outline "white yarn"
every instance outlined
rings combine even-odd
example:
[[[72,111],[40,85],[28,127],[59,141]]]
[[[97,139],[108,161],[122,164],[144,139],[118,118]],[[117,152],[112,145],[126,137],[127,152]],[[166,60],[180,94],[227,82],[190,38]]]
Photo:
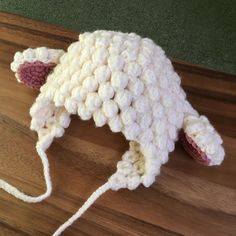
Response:
[[[95,111],[93,115],[93,118],[95,122],[95,124],[97,127],[101,127],[106,124],[107,120],[107,119],[102,110],[100,109],[96,111]]]
[[[112,86],[115,91],[120,90],[122,90],[127,86],[128,82],[128,77],[125,73],[118,71],[116,71],[112,73],[111,80],[111,84]]]
[[[43,170],[46,186],[46,192],[40,196],[34,197],[27,195],[15,187],[11,185],[5,181],[1,179],[0,180],[0,188],[4,190],[15,197],[25,202],[31,203],[35,203],[40,202],[50,196],[52,189],[52,185],[49,173],[49,165],[46,153],[43,151],[39,145],[37,145],[36,148],[39,156],[40,156],[43,166]]]
[[[108,65],[111,71],[121,71],[123,68],[124,64],[124,60],[122,56],[116,55],[115,56],[108,59]]]
[[[102,194],[111,188],[110,183],[108,182],[106,183],[100,187],[95,191],[92,194],[78,211],[70,218],[55,231],[52,236],[58,236],[67,228],[71,225],[78,219],[79,219],[84,212],[99,198]]]
[[[82,86],[89,94],[89,92],[93,92],[96,91],[97,87],[98,89],[98,83],[93,76],[88,76],[90,77],[86,77],[83,81]]]
[[[140,76],[140,75],[142,71],[141,67],[138,63],[134,62],[130,62],[130,63],[125,64],[124,68],[124,72],[128,74],[130,77],[130,79],[136,80],[137,77]]]
[[[133,190],[141,184],[148,187],[154,182],[156,177],[160,172],[161,165],[168,161],[168,153],[174,150],[174,144],[178,137],[178,131],[182,128],[211,159],[211,165],[220,164],[224,156],[224,151],[221,145],[223,141],[204,116],[199,116],[186,99],[186,95],[180,85],[180,78],[174,71],[170,61],[165,55],[164,51],[150,39],[143,38],[133,33],[125,33],[109,31],[96,31],[91,33],[80,34],[79,41],[71,44],[65,54],[62,50],[54,51],[43,48],[26,50],[22,53],[16,53],[11,68],[15,73],[20,64],[27,60],[32,61],[39,59],[44,62],[54,60],[58,63],[53,72],[49,74],[46,84],[41,87],[40,93],[30,111],[32,117],[31,129],[37,131],[42,153],[40,152],[45,171],[45,178],[48,191],[42,197],[35,199],[40,200],[50,194],[51,188],[47,162],[44,151],[49,147],[54,137],[61,137],[70,122],[70,114],[77,113],[82,120],[88,120],[93,117],[96,126],[100,127],[107,124],[113,132],[122,132],[126,139],[130,141],[130,149],[122,156],[122,160],[118,162],[116,172],[109,178],[108,182],[95,191],[79,210],[55,232],[53,236],[58,235],[82,215],[87,208],[103,193],[109,189],[116,190],[123,188]],[[13,187],[1,181],[1,185],[5,190],[18,196],[25,196]]]
[[[95,78],[101,85],[103,83],[101,82],[106,82],[110,77],[111,72],[110,71],[109,67],[106,66],[106,65],[102,65],[98,67],[97,67],[94,72]]]
[[[108,118],[112,118],[113,117],[117,114],[118,110],[118,106],[117,105],[114,101],[115,100],[107,100],[109,101],[104,101],[103,104],[102,108],[104,113]]]
[[[120,109],[123,109],[129,106],[130,106],[130,105],[132,101],[132,93],[129,91],[125,89],[124,90],[120,90],[116,92],[115,99],[114,99],[115,101],[118,105]]]
[[[78,102],[81,102],[85,100],[87,93],[87,91],[83,88],[81,87],[83,86],[79,86],[72,89],[72,96],[70,96]],[[57,96],[55,99],[58,100]]]
[[[112,87],[110,82],[104,82],[106,83],[102,83],[99,88],[98,90],[98,94],[100,98],[104,101],[111,99],[114,95],[115,91],[114,91],[113,87]]]
[[[125,126],[124,131],[123,130],[125,136],[127,140],[135,140],[140,131],[140,128],[138,124],[136,123],[132,123],[134,124],[131,124],[127,126]]]
[[[131,107],[128,107],[126,108],[122,111],[120,115],[123,123],[124,125],[128,125],[131,124],[135,121],[136,117],[136,113],[135,109]]]
[[[123,125],[121,120],[119,116],[115,116],[111,118],[110,118],[108,122],[108,123],[110,127],[111,131],[117,133],[115,132],[120,132],[122,129]]]

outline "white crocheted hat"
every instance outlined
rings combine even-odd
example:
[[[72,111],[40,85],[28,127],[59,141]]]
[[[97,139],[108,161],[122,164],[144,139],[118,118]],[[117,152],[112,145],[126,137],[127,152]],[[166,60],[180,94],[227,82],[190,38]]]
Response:
[[[104,192],[109,189],[116,190],[123,188],[134,190],[141,184],[148,187],[155,181],[155,177],[159,174],[161,165],[167,162],[169,152],[173,151],[175,143],[180,135],[181,139],[186,150],[199,162],[206,165],[219,165],[225,156],[221,138],[205,116],[199,116],[186,99],[186,95],[180,85],[180,78],[174,70],[170,61],[166,56],[163,50],[148,38],[142,38],[136,34],[107,31],[96,31],[92,33],[81,33],[78,41],[71,44],[66,52],[60,50],[44,48],[28,49],[22,53],[17,52],[11,65],[12,70],[16,73],[16,78],[28,86],[35,88],[40,88],[40,92],[29,112],[32,117],[31,126],[38,134],[37,150],[43,162],[47,191],[39,197],[29,197],[4,181],[0,181],[0,187],[26,202],[38,202],[49,196],[51,192],[51,183],[49,173],[49,166],[45,152],[49,147],[55,137],[61,137],[64,133],[64,129],[70,125],[70,114],[77,114],[83,120],[88,120],[92,118],[98,127],[108,124],[112,132],[121,132],[130,143],[130,149],[122,155],[122,160],[118,162],[116,171],[103,186],[96,190],[79,211],[57,230],[53,235],[58,235],[71,224]]]

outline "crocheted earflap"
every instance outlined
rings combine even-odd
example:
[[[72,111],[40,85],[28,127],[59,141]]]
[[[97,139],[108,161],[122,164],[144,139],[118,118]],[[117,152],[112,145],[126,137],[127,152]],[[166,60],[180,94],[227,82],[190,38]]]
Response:
[[[60,56],[65,53],[63,50],[51,49],[43,47],[35,49],[27,49],[22,52],[17,52],[14,57],[14,60],[11,64],[11,70],[14,72],[18,82],[23,83],[27,86],[35,89],[39,89],[45,82],[48,75],[53,69],[58,62]],[[43,169],[46,186],[46,190],[45,193],[35,197],[30,196],[19,190],[5,181],[0,178],[0,188],[19,199],[26,202],[33,203],[39,202],[45,199],[50,195],[52,190],[52,186],[50,177],[49,172],[49,165],[46,153],[45,152],[51,141],[50,137],[54,135],[54,136],[58,136],[58,128],[56,131],[52,131],[50,135],[45,135],[45,129],[39,132],[39,140],[36,145],[36,149],[38,154],[41,159],[43,165]],[[42,120],[42,116],[45,119],[49,118],[48,116],[53,112],[52,105],[49,101],[43,100],[38,97],[41,102],[37,103],[42,105],[40,111],[33,107],[31,112],[35,115],[37,112],[37,119],[34,119],[32,123],[32,128],[37,128],[40,124],[39,120]],[[56,109],[60,117],[64,114],[61,110]]]
[[[0,188],[4,189],[4,190],[17,198],[22,200],[26,202],[33,203],[39,202],[50,196],[52,190],[52,186],[50,177],[49,172],[49,165],[46,153],[45,153],[48,148],[52,142],[54,137],[60,137],[64,134],[64,129],[68,127],[70,122],[70,114],[62,107],[55,107],[53,103],[49,99],[43,98],[39,95],[34,104],[30,109],[30,113],[32,117],[31,125],[31,129],[37,131],[38,135],[38,141],[36,145],[36,149],[38,154],[41,159],[43,166],[43,170],[46,186],[46,192],[40,196],[34,197],[27,195],[5,181],[0,179]]]
[[[110,189],[117,191],[122,188],[127,188],[130,190],[134,190],[142,183],[147,187],[153,183],[157,174],[159,174],[161,163],[160,159],[155,158],[158,154],[155,149],[153,150],[149,148],[153,147],[149,145],[141,145],[135,141],[130,141],[130,149],[123,154],[122,160],[117,163],[117,171],[110,177],[106,183],[95,191],[78,211],[60,227],[58,229],[53,235],[60,235],[62,231],[63,231],[83,214],[90,205],[101,195],[106,191]],[[49,148],[54,138],[62,137],[64,133],[64,129],[68,127],[70,123],[70,113],[63,107],[56,107],[54,102],[44,96],[43,91],[37,98],[30,110],[30,114],[32,118],[30,128],[38,133],[38,139],[37,146],[46,156],[45,151]],[[49,176],[48,163],[47,168],[44,173],[47,185],[51,188],[51,181],[47,181],[48,178],[50,180]]]

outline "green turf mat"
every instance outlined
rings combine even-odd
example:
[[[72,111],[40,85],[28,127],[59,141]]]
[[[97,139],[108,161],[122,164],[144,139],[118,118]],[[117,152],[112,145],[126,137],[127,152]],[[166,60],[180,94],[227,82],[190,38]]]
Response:
[[[54,0],[50,1],[44,0],[0,0],[0,10],[10,12],[21,15],[59,25],[82,32],[102,29],[117,30],[127,32],[134,32],[153,39],[157,43],[164,48],[168,56],[187,61],[195,64],[199,64],[209,68],[226,72],[236,74],[236,0],[135,0],[86,0],[70,0],[58,1]]]

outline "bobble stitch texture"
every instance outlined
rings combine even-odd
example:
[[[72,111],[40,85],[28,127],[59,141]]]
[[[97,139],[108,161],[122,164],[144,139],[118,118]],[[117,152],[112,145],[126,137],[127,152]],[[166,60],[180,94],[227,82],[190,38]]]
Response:
[[[125,187],[133,190],[142,182],[146,187],[151,185],[160,171],[160,166],[168,160],[168,153],[174,150],[174,143],[177,139],[180,128],[184,126],[185,131],[198,145],[201,150],[207,153],[213,164],[217,164],[222,161],[224,152],[220,145],[222,142],[219,136],[209,124],[208,120],[203,117],[198,118],[198,114],[186,100],[186,94],[180,86],[180,78],[174,71],[170,61],[165,55],[164,51],[151,40],[146,38],[142,38],[134,33],[124,33],[108,31],[96,31],[92,33],[80,34],[79,41],[70,45],[66,53],[41,49],[35,50],[29,49],[23,53],[16,53],[12,65],[12,70],[16,71],[18,65],[24,63],[25,57],[29,60],[41,59],[48,62],[54,61],[57,65],[54,70],[48,77],[46,85],[41,87],[41,92],[32,108],[30,113],[32,117],[31,128],[37,131],[44,147],[48,147],[54,136],[60,137],[70,122],[69,115],[77,113],[82,120],[89,120],[92,116],[97,127],[107,124],[113,132],[122,132],[128,141],[130,140],[130,150],[125,153],[117,166],[117,171],[109,180],[114,190]],[[57,112],[64,108],[65,115]]]
[[[224,157],[224,150],[222,146],[222,140],[205,116],[199,116],[186,99],[186,95],[180,85],[180,79],[163,50],[151,40],[147,38],[142,38],[134,33],[125,33],[99,30],[91,33],[87,32],[79,35],[79,40],[71,44],[67,51],[44,48],[30,49],[15,54],[11,67],[18,81],[34,88],[40,88],[40,92],[30,111],[31,119],[31,129],[37,131],[39,140],[36,147],[43,164],[44,174],[47,189],[45,193],[37,197],[29,197],[4,181],[0,179],[0,187],[18,198],[28,202],[40,202],[51,194],[51,184],[49,172],[49,166],[45,152],[55,137],[61,137],[70,123],[70,115],[77,113],[82,120],[88,120],[93,117],[97,127],[107,124],[113,132],[122,132],[126,139],[130,140],[129,147],[117,164],[117,171],[109,178],[107,182],[96,190],[76,213],[52,235],[57,236],[83,214],[94,201],[106,191],[110,189],[115,190],[126,188],[133,190],[141,184],[148,187],[154,182],[156,177],[160,172],[161,165],[168,161],[168,155],[174,148],[174,143],[178,138],[178,133],[181,128],[180,137],[185,148],[199,163],[210,165],[219,165]]]

